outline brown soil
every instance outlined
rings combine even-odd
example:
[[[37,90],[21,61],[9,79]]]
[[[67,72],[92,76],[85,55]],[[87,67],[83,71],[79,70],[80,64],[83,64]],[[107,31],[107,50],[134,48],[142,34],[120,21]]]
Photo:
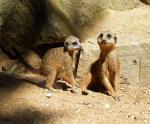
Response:
[[[105,94],[91,91],[89,95],[74,94],[69,91],[58,90],[58,93],[54,93],[52,97],[48,98],[45,95],[45,90],[35,85],[25,82],[20,82],[16,80],[3,76],[5,75],[0,75],[0,124],[85,124],[127,124],[131,123],[134,124],[148,124],[150,120],[150,87],[131,86],[130,84],[125,81],[121,83],[121,94],[123,94],[122,100],[119,102],[115,101],[112,97],[108,96]]]
[[[137,82],[131,79],[131,80],[124,78],[121,83],[121,88],[122,100],[119,102],[116,101],[111,97],[105,94],[98,92],[92,92],[91,90],[89,95],[74,94],[69,91],[58,90],[58,93],[54,93],[52,97],[48,98],[45,95],[45,91],[44,89],[30,83],[12,79],[12,78],[0,74],[0,124],[150,124],[150,85],[139,85],[135,86],[132,82]],[[89,25],[88,29],[81,33],[85,34],[86,31],[86,38],[95,36],[100,28],[101,30],[114,29],[111,31],[117,32],[121,36],[121,40],[120,44],[127,43],[127,44],[132,41],[124,38],[132,31],[135,36],[144,37],[149,37],[149,15],[144,14],[149,12],[149,7],[146,8],[142,8],[130,10],[121,12],[109,10],[105,11],[111,16],[106,16],[101,22],[99,26],[95,24],[94,26]],[[3,57],[0,57],[0,66],[11,65],[8,57],[6,62]],[[12,60],[12,64],[16,63]],[[120,29],[123,32],[119,33]],[[94,29],[93,33],[90,32]],[[100,22],[94,22],[98,24]]]

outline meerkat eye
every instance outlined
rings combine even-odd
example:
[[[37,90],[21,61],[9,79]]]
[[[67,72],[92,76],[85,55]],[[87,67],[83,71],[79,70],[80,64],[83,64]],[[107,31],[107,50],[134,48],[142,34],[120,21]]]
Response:
[[[67,42],[64,44],[67,46],[70,44]]]
[[[66,42],[64,43],[64,47],[66,47],[67,48],[69,44],[70,43]]]
[[[74,45],[78,45],[78,43],[76,42],[71,43]]]
[[[103,36],[102,32],[99,36],[101,39]]]
[[[111,34],[107,34],[107,38],[109,39],[113,36]]]
[[[68,49],[69,44],[70,43],[66,42],[64,44],[64,51],[67,51]]]

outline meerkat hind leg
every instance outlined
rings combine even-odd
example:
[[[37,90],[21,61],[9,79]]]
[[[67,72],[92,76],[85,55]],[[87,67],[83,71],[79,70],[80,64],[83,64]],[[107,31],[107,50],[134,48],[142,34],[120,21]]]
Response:
[[[46,80],[46,88],[51,91],[54,92],[56,92],[56,89],[53,88],[53,85],[55,81],[57,73],[56,70],[51,70],[51,71]]]
[[[90,73],[88,73],[82,82],[81,81],[80,87],[82,91],[83,96],[84,95],[88,95],[89,94],[89,90],[88,92],[87,88],[90,83],[92,79],[92,74]]]
[[[71,80],[72,84],[71,91],[73,93],[78,93],[79,91],[76,86],[77,84],[76,80],[74,78],[73,74],[70,73]]]
[[[102,83],[108,92],[110,96],[111,95],[115,100],[120,101],[120,99],[117,95],[117,94],[113,88],[110,82],[107,77],[103,77],[102,82]]]
[[[69,71],[71,72],[67,73],[70,75],[68,75],[70,79],[70,82],[72,85],[71,89],[70,89],[72,93],[78,93],[79,92],[76,86],[77,86],[77,84],[76,79],[75,81],[72,71],[71,73],[72,70]]]
[[[112,85],[115,91],[118,92],[119,90],[119,78],[117,74],[114,76],[114,80],[112,81]]]
[[[114,76],[114,80],[112,81],[112,85],[118,97],[117,97],[117,100],[120,101],[122,96],[119,95],[119,97],[118,95],[119,87],[120,87],[119,78],[117,74]]]
[[[71,79],[71,74],[69,76],[66,76],[66,74],[65,73],[62,73],[57,75],[57,79],[62,79],[64,81],[69,84],[73,86],[68,86],[72,88],[67,88],[67,90],[73,92],[73,93],[77,93],[77,91],[75,91],[76,89],[75,88],[73,89],[72,87],[73,87],[74,84],[74,87],[79,85],[77,85],[76,81],[75,84],[72,83],[74,82],[74,79]],[[75,89],[75,90],[74,90]],[[74,90],[74,91],[73,91]]]
[[[73,93],[78,93],[79,91],[77,87],[76,86],[76,82],[75,79],[72,83],[72,84],[71,88],[68,88],[67,90],[72,92]],[[74,81],[75,81],[75,82],[74,83]]]

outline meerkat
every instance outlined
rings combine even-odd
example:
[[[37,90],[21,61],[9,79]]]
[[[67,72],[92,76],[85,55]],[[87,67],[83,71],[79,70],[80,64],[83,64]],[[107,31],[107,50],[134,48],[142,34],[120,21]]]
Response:
[[[107,32],[101,32],[98,37],[97,40],[97,42],[101,50],[100,55],[96,62],[93,63],[90,68],[89,71],[82,82],[81,82],[80,86],[83,92],[84,93],[88,94],[88,90],[86,89],[91,89],[93,88],[97,90],[103,86],[106,90],[108,94],[112,96],[115,100],[120,100],[120,98],[117,94],[117,93],[119,89],[120,65],[117,49],[116,45],[117,41],[117,37],[112,34],[113,33]]]
[[[37,74],[34,73],[30,74],[20,74],[16,75],[16,78],[31,80],[46,80],[46,88],[50,90],[51,91],[55,92],[56,91],[53,87],[55,81],[59,79],[62,79],[67,82],[71,84],[72,84],[72,89],[73,93],[75,90],[75,86],[77,86],[78,85],[73,75],[74,58],[74,52],[78,50],[80,51],[82,48],[78,38],[74,36],[68,36],[65,41],[64,43],[64,47],[56,48],[49,49],[45,54],[42,59],[42,62],[40,67],[38,70]]]

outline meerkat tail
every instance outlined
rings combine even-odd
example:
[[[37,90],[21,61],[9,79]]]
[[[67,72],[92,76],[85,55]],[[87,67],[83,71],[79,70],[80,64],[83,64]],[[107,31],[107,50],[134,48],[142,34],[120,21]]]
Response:
[[[17,58],[23,65],[25,67],[32,72],[35,73],[39,74],[40,73],[39,69],[37,69],[33,67],[24,60],[24,59],[17,50],[13,48],[13,52],[14,52]]]
[[[18,74],[13,76],[17,79],[19,79],[33,82],[39,82],[47,80],[46,79],[46,77],[38,74]]]
[[[81,80],[80,86],[81,90],[85,90],[91,81],[92,79],[92,74],[91,73],[87,73],[84,79],[83,80],[82,82]]]

